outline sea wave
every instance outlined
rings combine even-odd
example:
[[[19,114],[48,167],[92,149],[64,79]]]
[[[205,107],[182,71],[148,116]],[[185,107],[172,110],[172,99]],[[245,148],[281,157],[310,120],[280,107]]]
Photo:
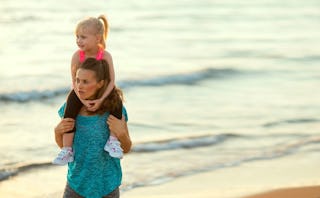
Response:
[[[270,127],[274,127],[279,125],[288,124],[302,124],[309,123],[320,122],[320,120],[319,119],[311,118],[298,118],[294,119],[290,119],[282,120],[271,122],[270,122],[263,124],[263,127],[269,128]]]
[[[15,92],[7,93],[0,94],[0,101],[9,102],[26,102],[36,100],[41,100],[50,98],[55,97],[61,95],[65,95],[71,89],[65,88],[56,88],[58,89],[50,90],[37,90],[23,91],[19,91]]]
[[[284,157],[293,154],[304,148],[309,146],[313,144],[320,144],[320,136],[301,136],[292,134],[286,136],[295,136],[299,138],[289,143],[285,144],[277,144],[267,147],[257,149],[251,154],[244,152],[244,154],[239,154],[230,159],[227,159],[223,161],[211,161],[208,163],[202,163],[202,166],[198,166],[194,169],[185,170],[176,172],[173,174],[170,172],[164,173],[160,176],[154,177],[149,177],[149,179],[143,181],[139,181],[128,184],[124,184],[122,190],[126,191],[136,187],[147,186],[164,183],[174,179],[188,175],[197,173],[201,172],[218,170],[220,169],[239,166],[243,164],[248,163],[255,161],[269,160]],[[273,135],[263,136],[265,137],[274,138]],[[249,136],[249,138],[258,138],[258,136]],[[314,151],[310,149],[310,152],[318,152],[318,150]],[[240,138],[245,138],[244,136],[240,136]]]
[[[0,24],[9,24],[24,23],[30,21],[36,21],[41,19],[35,15],[26,15],[11,17],[7,15],[3,16],[1,16],[0,20]],[[4,11],[9,12],[13,10],[11,9],[9,9]]]
[[[0,171],[0,181],[1,181],[5,180],[22,172],[27,171],[34,168],[38,168],[51,166],[53,164],[50,162],[30,162],[26,163],[20,163],[12,165],[8,165],[1,168]]]
[[[156,141],[141,143],[134,145],[131,151],[133,153],[150,152],[154,152],[166,150],[170,150],[187,148],[191,149],[197,147],[208,146],[221,143],[230,138],[238,136],[234,134],[220,134],[218,135],[208,135],[200,136],[185,138],[172,139],[160,141]],[[42,168],[52,166],[52,163],[48,161],[43,162],[30,162],[14,164],[6,165],[0,168],[0,181],[6,180],[22,172],[27,171],[31,169],[38,168]]]
[[[132,80],[125,80],[119,83],[119,86],[123,88],[129,87],[142,86],[162,86],[178,84],[185,85],[195,85],[200,82],[205,80],[212,79],[224,79],[228,77],[230,77],[236,74],[240,73],[240,71],[238,70],[226,68],[219,69],[211,68],[207,68],[205,69],[189,73],[185,73],[173,74],[164,76],[154,77],[146,79]]]
[[[233,137],[234,137],[238,136],[234,134],[221,134],[217,135],[209,135],[197,137],[193,137],[180,139],[173,139],[161,141],[157,141],[138,144],[133,147],[132,150],[134,152],[152,152],[168,150],[181,149],[186,148],[190,149],[198,147],[208,146],[221,143]]]
[[[156,155],[156,152],[168,151],[173,152],[178,149],[186,149],[189,155],[195,155],[191,152],[198,147],[215,147],[216,149],[221,148],[225,145],[227,149],[227,154],[234,153],[233,157],[223,158],[225,160],[216,160],[219,156],[213,158],[200,166],[196,166],[196,169],[187,169],[180,172],[176,172],[174,175],[164,172],[161,175],[144,182],[138,181],[124,185],[124,191],[139,186],[152,185],[156,183],[166,182],[168,180],[194,173],[211,170],[216,170],[236,166],[253,161],[268,160],[279,158],[296,153],[305,148],[309,148],[309,152],[318,152],[318,150],[310,149],[310,148],[317,148],[320,143],[320,136],[295,134],[286,134],[252,135],[240,135],[230,133],[198,136],[186,138],[181,138],[141,143],[135,144],[131,152],[137,154],[148,152],[152,155]],[[45,168],[54,165],[49,161],[43,161],[41,162],[30,162],[26,163],[12,164],[1,167],[0,172],[0,181],[6,180],[23,172],[33,169]],[[266,139],[272,139],[274,144],[257,146],[256,142],[265,140]],[[230,141],[236,141],[236,146],[231,149],[228,145],[230,145]],[[248,141],[254,144],[248,147]],[[201,158],[201,156],[196,155],[193,157],[197,157]],[[219,149],[220,153],[225,151]],[[314,147],[309,146],[314,144]],[[239,152],[240,147],[242,151]],[[305,153],[308,150],[304,150]]]
[[[225,68],[221,69],[207,68],[205,69],[196,71],[189,73],[181,73],[162,76],[158,76],[145,79],[134,79],[122,80],[117,83],[119,87],[123,89],[127,89],[135,87],[148,86],[156,86],[179,85],[194,85],[202,81],[210,79],[224,79],[233,75],[240,72],[239,71],[232,69]],[[39,90],[19,91],[8,93],[0,93],[0,101],[7,102],[27,102],[37,100],[43,100],[62,95],[66,95],[70,89],[66,87],[63,88],[59,87],[60,88],[45,90]]]

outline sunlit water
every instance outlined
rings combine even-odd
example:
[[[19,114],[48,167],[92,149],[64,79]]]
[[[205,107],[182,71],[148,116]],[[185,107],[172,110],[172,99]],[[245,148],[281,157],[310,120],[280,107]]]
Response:
[[[58,151],[53,138],[53,128],[59,120],[57,110],[64,101],[70,86],[70,58],[76,47],[73,33],[76,23],[85,16],[97,16],[105,12],[110,22],[110,32],[106,48],[113,54],[117,85],[123,89],[126,101],[125,105],[129,115],[129,130],[134,143],[133,151],[127,158],[135,158],[125,171],[124,187],[127,189],[185,175],[193,172],[219,169],[259,160],[263,161],[287,156],[300,152],[318,152],[320,121],[319,113],[320,57],[320,25],[320,2],[315,0],[260,1],[254,0],[243,2],[233,0],[225,1],[202,0],[198,1],[91,1],[85,3],[73,0],[61,3],[52,0],[40,2],[36,1],[2,0],[0,10],[0,104],[1,108],[0,131],[0,175],[3,180],[16,171],[11,169],[18,166],[27,166],[39,163],[49,164]]]

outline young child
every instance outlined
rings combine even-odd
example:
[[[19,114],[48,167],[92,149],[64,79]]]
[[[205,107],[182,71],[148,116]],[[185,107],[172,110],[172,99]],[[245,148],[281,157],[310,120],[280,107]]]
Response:
[[[76,42],[79,48],[72,56],[71,65],[72,86],[73,88],[69,94],[67,100],[67,104],[65,110],[64,118],[71,118],[75,119],[81,108],[84,104],[86,106],[88,111],[94,112],[98,110],[104,100],[115,87],[115,77],[112,58],[110,53],[105,50],[105,43],[108,31],[108,24],[106,16],[102,15],[97,18],[91,17],[83,20],[79,22],[75,30],[76,38]],[[108,83],[107,88],[103,95],[99,99],[93,100],[81,100],[78,96],[78,90],[76,90],[75,81],[76,72],[78,68],[87,58],[95,58],[99,60],[105,59],[109,65],[110,82]],[[73,161],[74,154],[72,149],[74,133],[76,130],[74,126],[74,129],[63,135],[63,146],[57,157],[53,160],[53,164],[64,165]],[[120,144],[115,135],[111,133],[109,138],[104,148],[112,157],[122,158],[123,154]],[[118,109],[109,113],[120,119],[122,116],[122,102]]]

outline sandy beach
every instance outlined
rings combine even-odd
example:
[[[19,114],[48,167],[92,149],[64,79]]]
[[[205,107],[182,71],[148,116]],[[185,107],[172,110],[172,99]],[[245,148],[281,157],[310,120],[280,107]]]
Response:
[[[226,187],[214,188],[212,180],[211,173],[206,173],[195,176],[192,176],[163,185],[157,186],[138,189],[129,192],[124,194],[123,198],[136,198],[140,197],[157,198],[185,197],[186,198],[218,198],[222,197],[257,198],[320,198],[320,185],[283,188],[258,193],[254,193],[251,195],[246,196],[241,196],[241,194],[248,194],[244,191],[253,192],[257,190],[253,187],[243,186],[243,188],[236,186],[230,189]],[[193,182],[201,180],[201,182],[197,183]]]
[[[205,172],[180,178],[164,184],[153,186],[134,189],[123,193],[123,198],[139,198],[143,197],[154,198],[187,197],[208,198],[283,198],[320,198],[320,174],[317,165],[309,163],[303,155],[289,157],[282,159],[276,159],[267,162],[262,165],[258,162],[249,163],[243,166],[235,167],[222,170]]]
[[[259,194],[245,197],[246,198],[288,198],[319,198],[320,196],[320,186],[306,186],[306,187],[286,188],[276,190]]]

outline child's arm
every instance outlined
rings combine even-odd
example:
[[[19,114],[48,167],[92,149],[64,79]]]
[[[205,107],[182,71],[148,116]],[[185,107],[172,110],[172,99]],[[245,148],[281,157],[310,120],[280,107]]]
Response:
[[[115,75],[113,63],[112,57],[110,53],[106,52],[105,52],[104,56],[106,61],[108,62],[109,66],[110,81],[108,85],[106,90],[101,98],[103,100],[109,95],[115,86]]]
[[[98,100],[93,100],[88,103],[90,103],[90,107],[87,109],[90,111],[96,111],[101,105],[104,100],[111,92],[115,86],[115,75],[113,63],[111,54],[105,51],[104,55],[104,59],[108,62],[109,65],[110,81],[105,91],[101,97],[102,98],[96,99]]]
[[[79,96],[78,89],[77,91],[76,84],[76,77],[77,65],[81,64],[79,62],[79,52],[77,51],[73,54],[71,62],[71,72],[72,82],[72,86],[76,94],[84,106],[85,105],[87,107],[91,106],[89,105],[90,101],[86,100],[82,100]]]

